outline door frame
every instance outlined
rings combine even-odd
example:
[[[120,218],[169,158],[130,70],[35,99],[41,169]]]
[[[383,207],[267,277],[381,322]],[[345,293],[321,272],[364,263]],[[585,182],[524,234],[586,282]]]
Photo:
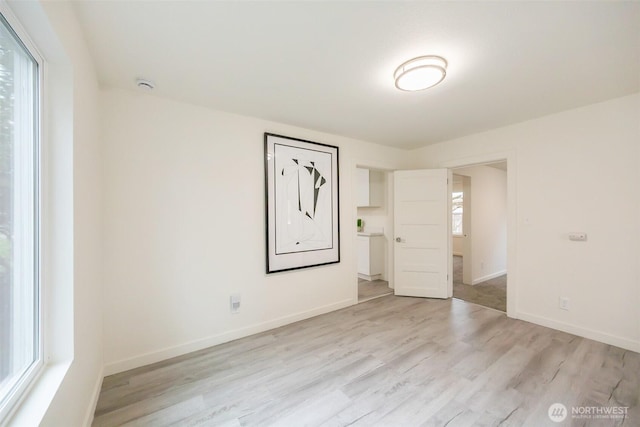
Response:
[[[357,259],[357,234],[355,231],[358,214],[357,197],[357,180],[355,179],[358,168],[362,168],[379,171],[386,173],[387,183],[386,193],[387,211],[390,224],[389,229],[385,228],[384,233],[386,240],[385,244],[386,250],[386,263],[385,268],[390,289],[394,289],[395,278],[394,271],[394,246],[392,241],[394,234],[393,223],[394,215],[393,209],[394,191],[393,171],[401,169],[401,167],[367,160],[355,160],[352,164],[350,169],[352,185],[351,191],[352,197],[351,210],[352,214],[351,221],[354,231],[351,236],[353,249],[353,268],[354,272],[353,277],[355,278],[353,290],[354,304],[358,304],[358,288]]]
[[[455,169],[452,171],[454,175],[462,178],[463,202],[463,236],[458,236],[456,235],[452,236],[452,246],[456,239],[463,238],[462,245],[463,248],[461,253],[463,258],[463,277],[462,282],[465,284],[472,285],[472,234],[473,232],[471,224],[472,211],[471,206],[471,187],[472,189],[471,177],[463,175],[456,174]]]
[[[439,166],[450,169],[455,169],[465,167],[486,165],[487,164],[505,161],[507,162],[507,286],[507,309],[506,313],[508,317],[516,318],[517,308],[517,249],[517,198],[516,173],[517,169],[516,156],[515,151],[503,151],[488,154],[468,157],[442,162]]]

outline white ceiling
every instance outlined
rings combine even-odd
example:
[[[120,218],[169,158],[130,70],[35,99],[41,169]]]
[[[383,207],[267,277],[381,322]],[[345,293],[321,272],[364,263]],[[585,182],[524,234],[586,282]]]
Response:
[[[109,87],[133,88],[136,76],[155,80],[157,95],[237,113],[404,148],[417,147],[640,91],[640,2],[331,2],[81,1],[75,5],[103,85]],[[396,67],[405,60],[425,54],[441,55],[450,62],[446,81],[428,91],[409,93],[396,90],[391,77]]]

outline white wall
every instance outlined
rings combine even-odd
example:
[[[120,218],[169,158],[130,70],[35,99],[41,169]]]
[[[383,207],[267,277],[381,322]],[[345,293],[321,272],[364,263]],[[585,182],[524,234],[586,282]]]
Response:
[[[102,229],[100,137],[98,119],[98,88],[95,71],[72,7],[68,2],[12,2],[11,5],[45,59],[46,81],[44,88],[45,122],[43,145],[43,230],[44,259],[42,275],[46,365],[45,370],[17,411],[12,421],[14,425],[75,426],[84,425],[91,421],[102,378],[102,274],[101,265]]]
[[[506,171],[486,166],[475,166],[453,170],[458,175],[471,177],[471,232],[466,234],[471,238],[472,284],[476,284],[506,273],[507,237],[507,176]],[[454,238],[454,243],[463,239]]]
[[[311,316],[350,305],[357,301],[356,240],[356,208],[353,196],[356,161],[388,168],[403,167],[407,152],[276,123],[229,114],[133,92],[105,89],[103,96],[105,228],[104,233],[105,269],[104,324],[106,373],[113,373],[205,347]],[[340,178],[341,262],[333,265],[269,275],[265,274],[264,173],[264,131],[340,146]],[[242,295],[241,313],[230,315],[229,296],[237,291]]]
[[[640,301],[637,276],[638,199],[637,136],[638,96],[627,97],[412,151],[406,152],[294,127],[205,109],[133,92],[106,89],[103,93],[105,196],[105,370],[109,374],[215,344],[355,303],[355,220],[358,214],[353,200],[355,165],[379,168],[440,167],[496,152],[515,152],[516,161],[509,164],[517,178],[517,224],[514,248],[516,316],[631,348],[638,344],[640,322],[634,308]],[[341,146],[341,264],[273,275],[264,274],[264,215],[263,136],[268,131]],[[231,315],[227,304],[230,293],[242,293],[241,314]],[[565,234],[574,230],[589,232],[590,240],[584,244],[569,242]],[[561,311],[556,307],[559,295],[571,298],[571,311]],[[603,294],[611,300],[611,306],[601,304]],[[622,202],[623,212],[609,208]],[[622,255],[610,248],[624,248]]]
[[[61,40],[73,66],[73,142],[74,256],[73,301],[74,331],[74,359],[67,376],[42,422],[42,426],[79,425],[84,422],[87,416],[92,417],[102,378],[103,357],[102,340],[102,248],[101,140],[98,110],[99,92],[95,70],[80,28],[71,5],[65,2],[44,2],[43,5]]]
[[[514,236],[509,235],[509,293],[514,286],[515,308],[513,316],[635,350],[640,351],[640,216],[640,95],[636,94],[419,149],[413,152],[414,167],[438,167],[462,164],[504,153],[509,155],[509,188],[515,190],[515,209],[509,211],[509,217],[515,221]],[[567,234],[572,231],[588,232],[588,242],[570,242]],[[558,297],[569,297],[571,310],[563,311],[558,308]]]
[[[453,236],[452,245],[453,243],[452,251],[454,256],[455,255],[462,256],[463,254],[463,238],[459,236]]]

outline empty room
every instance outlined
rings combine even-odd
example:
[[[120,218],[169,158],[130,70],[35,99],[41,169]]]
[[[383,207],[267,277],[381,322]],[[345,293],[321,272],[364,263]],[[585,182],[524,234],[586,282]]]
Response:
[[[0,427],[154,426],[639,426],[640,420],[640,2],[532,2],[0,0]]]

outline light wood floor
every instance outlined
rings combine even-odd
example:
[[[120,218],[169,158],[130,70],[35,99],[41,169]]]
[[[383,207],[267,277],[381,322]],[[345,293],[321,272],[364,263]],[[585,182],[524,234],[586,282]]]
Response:
[[[246,338],[138,369],[105,378],[95,414],[94,426],[303,426],[483,426],[612,425],[639,426],[640,354],[509,318],[502,313],[458,300],[435,300],[401,297],[391,295]],[[570,412],[572,406],[629,406],[626,418],[619,420],[568,419],[562,424],[552,423],[547,414],[549,406],[556,402],[564,404]]]
[[[389,288],[389,285],[387,281],[381,280],[369,281],[358,278],[358,302],[362,302],[385,295],[393,293],[393,289]]]

